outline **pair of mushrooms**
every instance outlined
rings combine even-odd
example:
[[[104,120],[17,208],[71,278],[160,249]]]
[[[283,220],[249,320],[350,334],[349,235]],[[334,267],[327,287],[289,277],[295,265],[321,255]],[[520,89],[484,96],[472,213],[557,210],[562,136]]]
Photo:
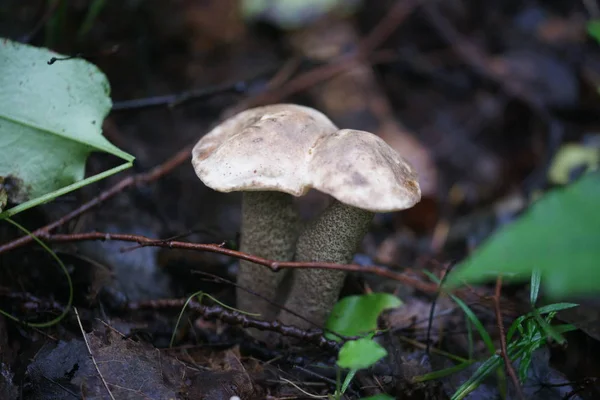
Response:
[[[194,147],[192,162],[197,175],[208,187],[221,192],[243,191],[241,238],[240,249],[244,252],[276,261],[292,261],[350,263],[376,212],[390,212],[410,208],[420,200],[421,194],[415,171],[404,159],[380,138],[368,132],[346,129],[339,130],[325,115],[311,108],[290,104],[278,104],[246,110],[226,120],[203,137]],[[322,327],[339,294],[346,276],[343,271],[312,269],[289,270],[276,273],[263,266],[241,260],[238,284],[290,309]],[[261,318],[269,320],[277,318],[283,323],[303,328],[311,327],[308,322],[289,313],[277,309],[267,302],[245,291],[237,289],[237,309],[261,314]],[[294,204],[294,198],[305,194],[312,188],[330,195],[334,199],[321,215],[305,224],[301,221]]]

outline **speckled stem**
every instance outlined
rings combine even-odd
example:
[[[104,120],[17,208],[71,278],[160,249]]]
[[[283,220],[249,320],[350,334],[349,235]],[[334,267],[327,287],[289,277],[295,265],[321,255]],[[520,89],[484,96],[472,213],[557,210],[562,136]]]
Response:
[[[295,261],[350,263],[363,238],[366,234],[374,215],[374,213],[346,205],[335,200],[319,217],[309,223],[298,239]],[[318,325],[323,326],[330,311],[337,300],[345,279],[345,272],[341,271],[310,269],[300,269],[294,271],[293,283],[285,305]],[[313,326],[293,315],[283,311],[279,318],[281,322],[303,328],[312,328]]]
[[[300,220],[293,202],[293,196],[279,192],[260,192],[244,192],[242,203],[241,251],[272,260],[283,261],[291,261],[294,255],[295,247],[300,228]],[[247,261],[241,261],[238,277],[238,284],[274,301],[278,300],[278,287],[284,277],[285,271],[274,273],[267,268]],[[245,291],[237,289],[237,308],[247,312],[260,313],[261,319],[270,320],[276,317],[278,310],[265,301]]]

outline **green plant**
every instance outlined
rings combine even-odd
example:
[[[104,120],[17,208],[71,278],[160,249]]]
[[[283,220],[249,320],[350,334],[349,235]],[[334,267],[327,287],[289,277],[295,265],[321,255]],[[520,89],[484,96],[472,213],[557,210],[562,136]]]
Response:
[[[76,59],[50,64],[50,59],[62,56],[49,50],[0,39],[0,143],[0,220],[5,220],[30,236],[55,259],[66,276],[69,288],[69,295],[66,307],[59,316],[46,323],[25,323],[4,311],[0,313],[11,319],[33,327],[47,327],[59,322],[70,310],[73,297],[73,290],[70,275],[59,257],[44,243],[25,228],[9,218],[20,212],[49,201],[59,196],[130,167],[134,157],[116,148],[101,135],[101,126],[111,107],[110,88],[106,77],[93,65],[83,60]],[[91,151],[103,151],[124,159],[125,163],[84,180],[85,163]],[[18,204],[10,209],[4,209],[9,202]]]
[[[330,332],[334,332],[340,335],[351,337],[370,334],[377,329],[377,319],[383,310],[399,307],[403,304],[399,298],[393,295],[386,293],[372,293],[363,295],[349,296],[342,298],[333,308],[326,323],[326,336],[328,339],[340,341],[340,337]]]
[[[6,218],[131,167],[134,157],[119,149],[106,140],[101,133],[102,124],[111,107],[110,88],[107,78],[96,66],[81,59],[70,59],[49,64],[49,60],[63,57],[49,50],[1,39],[0,46],[0,154],[1,196],[18,205],[6,210],[0,209],[0,220]],[[111,154],[126,162],[111,169],[84,179],[85,165],[88,155],[95,150]]]
[[[600,171],[587,173],[576,181],[562,188],[551,190],[530,206],[528,210],[516,221],[503,227],[490,238],[468,258],[457,266],[454,272],[448,276],[447,284],[451,286],[456,286],[463,282],[474,283],[495,279],[498,275],[502,275],[504,281],[527,281],[533,272],[537,270],[541,274],[545,295],[555,299],[570,295],[580,295],[597,293],[600,280],[600,216],[597,205],[600,194]]]
[[[593,38],[596,42],[600,43],[600,20],[596,19],[589,21],[586,26],[588,35]]]
[[[330,397],[336,400],[340,399],[347,389],[355,375],[359,370],[368,368],[372,366],[388,354],[384,348],[372,339],[374,334],[370,334],[368,337],[347,341],[340,350],[338,355],[337,366],[343,369],[350,369],[343,382],[341,384],[341,370],[337,369],[337,387],[335,393]]]
[[[560,343],[565,343],[562,333],[576,329],[570,324],[551,326],[550,323],[558,311],[578,306],[577,304],[569,303],[557,303],[536,308],[535,304],[538,300],[541,278],[539,271],[535,270],[531,277],[530,300],[532,311],[517,318],[508,329],[506,337],[508,358],[512,361],[520,360],[518,371],[521,380],[525,379],[534,351],[547,344],[548,338],[552,338]],[[454,295],[450,295],[465,314],[468,322],[474,326],[484,342],[490,354],[467,381],[462,384],[452,396],[452,400],[459,400],[464,398],[475,389],[493,373],[498,373],[500,383],[506,381],[502,367],[504,363],[504,359],[494,344],[490,336],[479,319],[465,303]],[[414,381],[421,382],[436,379],[452,374],[473,364],[475,360],[469,359],[453,367],[416,377]],[[439,284],[441,282],[434,275],[427,273],[430,278]],[[501,392],[504,392],[504,388],[500,387]]]
[[[335,393],[329,398],[339,400],[347,389],[358,370],[369,368],[387,355],[387,351],[372,339],[377,329],[377,318],[384,310],[401,306],[402,302],[395,296],[385,293],[374,293],[360,296],[349,296],[342,299],[334,306],[326,325],[327,330],[335,333],[328,333],[327,338],[340,341],[340,336],[363,336],[362,338],[346,341],[343,345],[338,355],[337,386]],[[341,368],[350,370],[346,375],[343,382],[341,382]],[[368,399],[377,399],[384,400],[392,398],[382,394]]]

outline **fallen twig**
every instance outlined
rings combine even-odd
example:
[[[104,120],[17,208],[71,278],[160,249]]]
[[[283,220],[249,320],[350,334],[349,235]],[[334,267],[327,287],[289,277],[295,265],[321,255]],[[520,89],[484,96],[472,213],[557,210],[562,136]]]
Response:
[[[82,334],[85,344],[92,361],[97,372],[109,396],[112,400],[116,400],[115,399],[107,383],[102,374],[96,361],[90,346],[78,312],[76,307],[74,307],[74,312]]]
[[[236,311],[227,310],[219,306],[204,306],[195,301],[190,301],[187,305],[188,308],[200,314],[207,319],[217,319],[232,325],[237,325],[247,328],[254,328],[265,331],[273,331],[285,336],[291,337],[315,344],[322,348],[330,349],[335,351],[339,350],[340,344],[334,341],[326,339],[323,335],[323,331],[319,329],[304,330],[293,326],[284,325],[276,321],[266,321],[255,319]],[[130,310],[172,308],[183,308],[186,304],[186,299],[166,299],[164,300],[153,300],[129,303],[128,307]]]
[[[175,241],[158,240],[138,235],[95,232],[71,234],[51,234],[47,232],[41,232],[36,234],[40,239],[50,242],[108,241],[106,240],[114,240],[138,243],[142,247],[154,246],[152,247],[172,248],[211,252],[225,255],[239,259],[249,261],[269,268],[275,272],[284,269],[308,268],[342,270],[349,272],[357,272],[373,274],[400,282],[428,293],[438,292],[438,286],[433,283],[427,283],[401,273],[393,271],[385,267],[372,265],[366,266],[354,264],[342,264],[319,262],[283,262],[271,260],[227,248],[219,244],[205,244]]]
[[[517,396],[520,400],[525,400],[520,383],[508,354],[507,349],[506,339],[500,303],[500,299],[502,284],[502,276],[498,276],[496,281],[495,292],[493,299],[497,325],[499,332],[501,351],[507,373],[510,377],[514,385]]]

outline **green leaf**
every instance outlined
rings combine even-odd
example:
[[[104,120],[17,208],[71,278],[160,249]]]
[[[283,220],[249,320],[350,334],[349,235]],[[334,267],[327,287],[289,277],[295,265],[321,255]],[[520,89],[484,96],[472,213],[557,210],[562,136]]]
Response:
[[[111,109],[110,88],[105,76],[96,66],[81,59],[71,59],[48,64],[52,57],[63,57],[47,49],[39,48],[0,38],[0,130],[0,177],[3,177],[10,202],[21,203],[19,211],[40,203],[36,199],[61,190],[84,179],[85,163],[89,154],[94,151],[106,152],[125,160],[130,165],[134,157],[120,150],[105,139],[101,133],[102,122]],[[13,214],[0,214],[3,218]]]
[[[377,343],[371,339],[364,338],[346,342],[339,351],[337,365],[342,368],[358,370],[368,368],[387,355],[387,351]]]
[[[470,257],[459,265],[448,278],[448,285],[457,285],[461,282],[477,283],[494,279],[500,274],[507,280],[518,281],[528,280],[533,271],[539,270],[546,295],[554,298],[572,295],[598,293],[600,286],[600,211],[600,173],[593,172],[585,175],[576,182],[563,189],[559,189],[549,192],[529,208],[520,219],[498,231]]]
[[[376,394],[378,395],[371,396],[364,398],[359,399],[361,400],[394,400],[395,398],[386,394]]]
[[[356,336],[364,334],[377,329],[377,317],[386,309],[398,307],[402,305],[402,301],[395,296],[385,293],[374,293],[371,294],[355,296],[349,296],[342,299],[335,305],[326,324],[327,329],[344,336]],[[330,334],[325,335],[330,339],[335,340],[340,340],[337,336]]]
[[[587,31],[589,35],[593,38],[599,43],[600,43],[600,20],[592,20],[588,22],[587,27]]]

